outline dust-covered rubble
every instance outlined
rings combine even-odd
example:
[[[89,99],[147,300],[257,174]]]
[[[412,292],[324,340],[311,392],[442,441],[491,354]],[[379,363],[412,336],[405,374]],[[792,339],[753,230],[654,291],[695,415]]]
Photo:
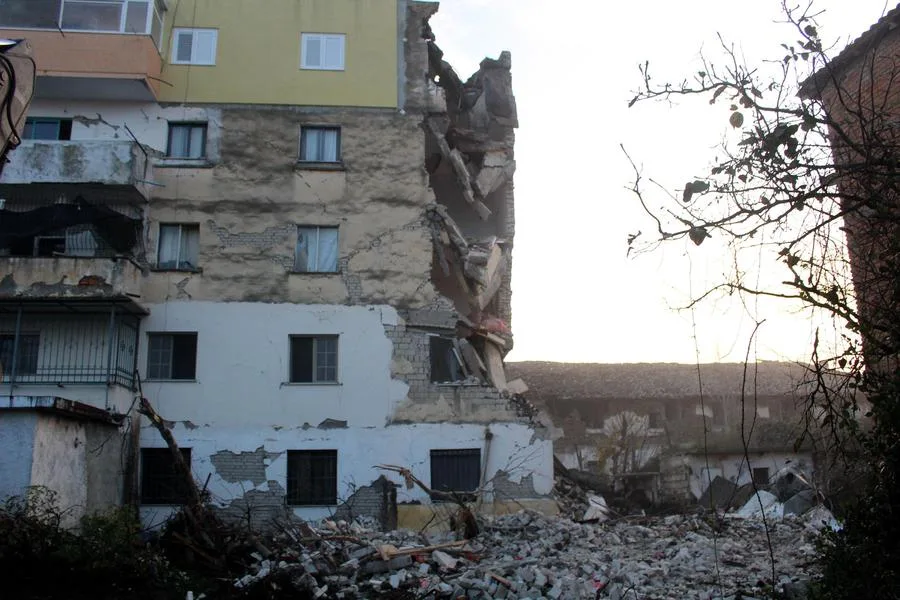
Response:
[[[565,518],[524,511],[511,515],[482,519],[482,533],[469,541],[452,541],[447,535],[429,536],[412,532],[378,533],[359,524],[327,521],[322,529],[307,528],[304,538],[260,559],[249,574],[234,581],[236,587],[249,591],[256,586],[308,593],[313,598],[376,598],[561,599],[593,598],[631,599],[728,599],[762,597],[768,590],[797,589],[813,576],[814,538],[821,525],[810,521],[823,515],[784,518],[772,521],[684,515],[657,517],[631,517],[599,523],[578,523]]]

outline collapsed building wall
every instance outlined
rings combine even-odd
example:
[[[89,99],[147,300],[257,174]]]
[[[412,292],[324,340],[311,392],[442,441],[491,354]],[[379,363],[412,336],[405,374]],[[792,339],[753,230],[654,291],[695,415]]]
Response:
[[[552,445],[543,427],[535,424],[505,374],[504,356],[513,347],[510,322],[515,106],[508,53],[484,61],[476,74],[463,83],[443,59],[428,25],[435,3],[407,2],[401,67],[405,106],[398,109],[259,105],[174,105],[39,101],[33,114],[71,120],[71,144],[135,138],[153,166],[138,248],[132,257],[139,283],[126,291],[150,313],[142,317],[136,362],[143,393],[171,425],[176,439],[189,454],[192,469],[228,515],[238,519],[252,511],[259,522],[284,510],[289,489],[287,452],[336,451],[335,484],[342,502],[380,477],[371,459],[408,466],[424,481],[430,481],[430,451],[481,450],[481,481],[492,499],[491,480],[500,481],[497,499],[524,498],[545,509],[552,484]],[[338,339],[334,376],[327,381],[294,381],[290,337]],[[150,337],[193,336],[187,349],[190,377],[151,376]],[[300,159],[298,152],[306,126],[340,130],[340,160],[318,165]],[[170,123],[205,123],[205,156],[192,160],[166,155]],[[326,228],[336,233],[334,264],[312,269],[300,259],[303,229]],[[171,265],[162,260],[163,227],[177,227],[187,252]],[[399,490],[397,501],[410,512],[430,511],[428,494]],[[148,451],[165,445],[158,433],[143,420],[140,447]],[[148,524],[169,509],[154,505],[159,499],[144,501]],[[128,495],[140,495],[144,468],[133,470]],[[304,505],[297,514],[324,517],[332,508]],[[375,514],[370,496],[354,496]],[[44,289],[45,277],[36,275],[33,287]]]

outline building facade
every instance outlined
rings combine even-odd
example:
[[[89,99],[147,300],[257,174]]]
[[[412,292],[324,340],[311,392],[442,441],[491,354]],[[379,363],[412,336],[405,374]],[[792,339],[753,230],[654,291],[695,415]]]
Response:
[[[376,464],[403,465],[434,488],[460,491],[483,490],[489,505],[514,499],[543,506],[552,486],[552,447],[546,432],[519,412],[506,384],[502,358],[511,346],[511,257],[514,232],[513,148],[516,119],[508,53],[483,62],[479,71],[464,83],[444,60],[427,23],[438,4],[400,0],[279,0],[272,2],[195,0],[82,2],[71,0],[20,1],[0,5],[3,36],[30,40],[38,73],[23,140],[0,177],[1,331],[4,393],[19,411],[56,397],[122,415],[120,497],[140,503],[147,522],[161,521],[180,500],[165,443],[153,427],[135,416],[135,398],[145,396],[167,422],[199,481],[223,512],[261,522],[287,509],[307,518],[371,509],[353,504],[381,474]],[[397,491],[401,524],[430,516],[427,493],[403,487]]]
[[[695,503],[718,476],[738,486],[754,481],[763,486],[788,466],[812,478],[816,476],[816,457],[809,442],[796,446],[805,429],[804,414],[812,382],[805,366],[786,362],[686,364],[662,363],[613,364],[531,362],[509,363],[510,374],[528,381],[530,398],[549,414],[560,431],[554,442],[556,456],[564,467],[607,474],[619,490],[643,490],[653,502]]]

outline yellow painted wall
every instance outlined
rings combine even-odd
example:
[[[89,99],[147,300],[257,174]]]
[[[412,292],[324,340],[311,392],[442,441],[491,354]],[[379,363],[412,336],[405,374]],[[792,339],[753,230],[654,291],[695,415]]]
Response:
[[[398,45],[397,0],[169,0],[163,49],[161,102],[238,103],[326,106],[396,107],[398,103]],[[173,27],[218,28],[216,66],[179,65],[169,64]],[[345,33],[345,71],[300,70],[300,37],[302,33]]]

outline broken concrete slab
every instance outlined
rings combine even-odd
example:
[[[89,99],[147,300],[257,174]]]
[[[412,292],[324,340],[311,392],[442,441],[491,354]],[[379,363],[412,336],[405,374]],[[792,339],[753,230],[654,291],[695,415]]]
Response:
[[[784,513],[784,507],[778,500],[777,496],[764,490],[758,490],[756,494],[750,498],[744,506],[735,513],[735,516],[742,518],[761,518],[764,513],[767,518],[780,519]]]
[[[520,395],[527,393],[529,389],[526,383],[522,379],[518,378],[511,381],[507,382],[507,389],[510,393]]]
[[[501,350],[498,346],[491,342],[486,341],[484,345],[484,351],[483,353],[489,377],[494,387],[502,391],[507,389],[507,385]]]
[[[816,501],[816,495],[815,491],[811,489],[807,489],[799,492],[784,502],[784,515],[801,515],[805,513],[813,507]]]
[[[728,507],[731,503],[738,490],[738,486],[734,483],[720,476],[716,476],[698,500],[698,505],[706,508],[719,509]]]

